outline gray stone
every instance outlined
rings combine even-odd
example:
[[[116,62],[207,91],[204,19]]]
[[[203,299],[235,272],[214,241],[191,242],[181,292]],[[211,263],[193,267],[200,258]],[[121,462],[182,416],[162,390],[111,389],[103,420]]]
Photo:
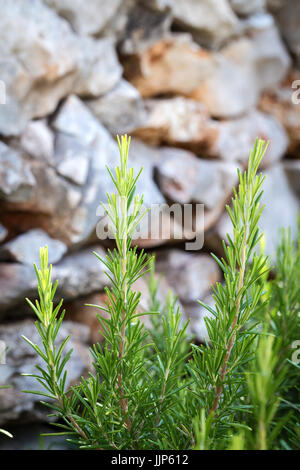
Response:
[[[90,163],[91,153],[88,148],[84,145],[75,137],[62,133],[58,133],[56,136],[55,151],[55,159],[57,172],[62,176],[68,179],[72,182],[80,186],[84,185],[87,180]]]
[[[34,121],[30,121],[26,126],[20,140],[20,144],[22,149],[33,158],[38,159],[45,160],[47,163],[52,164],[54,163],[53,157],[54,151],[54,136],[53,134],[47,125],[43,120],[38,120]]]
[[[44,367],[43,361],[25,341],[21,336],[22,334],[38,345],[42,348],[41,340],[34,325],[34,321],[30,320],[24,320],[14,323],[0,326],[0,337],[7,344],[6,365],[1,365],[0,376],[0,386],[8,383],[13,387],[8,390],[0,390],[0,423],[2,424],[11,421],[16,421],[22,417],[22,424],[25,421],[44,421],[48,419],[46,417],[49,413],[49,409],[40,405],[40,400],[49,401],[49,399],[36,395],[23,393],[23,390],[45,391],[35,378],[22,376],[23,373],[36,373],[36,365]],[[71,358],[67,365],[67,375],[66,388],[74,384],[90,369],[91,361],[89,355],[87,342],[89,333],[88,327],[70,322],[64,322],[57,337],[57,343],[59,346],[70,333],[71,337],[66,348],[65,353],[72,348],[74,348]]]
[[[298,0],[288,0],[282,1],[268,0],[268,2],[272,12],[273,13],[281,31],[282,35],[290,50],[292,54],[296,57],[297,65],[300,65],[300,30],[299,26],[300,8],[300,4]]]
[[[288,146],[288,138],[284,129],[278,120],[267,114],[255,110],[242,117],[226,121],[222,121],[217,124],[218,134],[211,149],[211,153],[218,156],[227,161],[235,161],[246,165],[248,160],[250,150],[257,136],[269,141],[269,145],[261,166],[267,167],[279,161],[284,155]]]
[[[193,302],[195,303],[185,304],[185,309],[190,319],[191,330],[196,336],[197,340],[204,343],[209,340],[209,337],[205,320],[207,318],[212,318],[213,316],[211,312],[197,302],[197,303]],[[207,305],[214,308],[215,303],[211,295],[207,295],[203,298],[199,300],[203,301]]]
[[[106,93],[116,85],[120,79],[122,74],[122,68],[118,61],[117,55],[115,49],[115,44],[113,39],[107,38],[99,39],[95,40],[86,36],[85,38],[76,38],[78,42],[78,72],[76,81],[74,86],[72,92],[84,97],[95,97]]]
[[[214,209],[218,206],[223,207],[225,202],[231,194],[232,188],[237,182],[236,165],[217,161],[210,161],[197,159],[192,153],[185,151],[173,149],[163,149],[164,155],[157,167],[158,179],[159,186],[164,195],[173,201],[183,204],[194,202],[203,203],[208,210]]]
[[[233,35],[237,26],[238,21],[235,15],[231,9],[227,0],[203,0],[200,2],[197,0],[177,0],[171,3],[171,10],[175,20],[178,24],[193,32],[195,38],[202,44],[207,47],[217,47]]]
[[[136,2],[128,13],[128,18],[122,36],[122,40],[120,44],[120,50],[122,54],[127,55],[138,54],[143,52],[157,42],[165,38],[169,34],[172,19],[169,11],[156,11],[151,8],[146,8],[142,5]]]
[[[230,43],[220,51],[213,54],[213,68],[212,73],[205,78],[199,86],[190,96],[203,102],[212,116],[220,118],[230,118],[238,116],[250,110],[257,103],[259,90],[258,90],[256,70],[254,63],[254,50],[250,39],[244,38],[240,38]]]
[[[264,0],[230,0],[230,5],[234,12],[238,15],[245,15],[245,16],[253,14],[259,12],[264,11],[264,10],[266,6],[266,1]]]
[[[257,26],[252,24],[250,28],[250,32],[253,54],[253,58],[256,70],[257,84],[260,91],[274,86],[282,81],[286,76],[291,64],[291,60],[287,50],[281,38],[277,28],[271,15],[258,15],[258,21],[261,17],[262,23],[265,17],[267,23],[270,18],[270,24],[260,25],[259,20]]]
[[[12,203],[25,202],[29,200],[32,194],[36,181],[31,171],[29,164],[19,154],[2,142],[0,142],[0,198],[4,201]]]
[[[25,264],[33,265],[39,258],[39,253],[40,247],[47,245],[48,247],[48,257],[49,263],[57,263],[63,256],[67,250],[66,246],[59,240],[56,240],[50,237],[43,231],[39,229],[33,229],[9,241],[0,247],[0,260],[16,261]]]
[[[172,250],[164,250],[157,253],[156,269],[158,273],[162,273],[166,276],[166,280],[173,289],[175,293],[179,296],[179,300],[184,303],[195,302],[200,299],[203,299],[210,289],[210,286],[220,279],[220,271],[215,261],[207,254],[194,254],[175,249]]]
[[[143,123],[146,115],[143,102],[139,93],[131,84],[124,80],[121,80],[113,89],[104,95],[96,99],[87,101],[86,103],[95,115],[112,134],[120,134],[130,132]]]
[[[47,5],[52,8],[61,16],[69,22],[77,33],[85,35],[95,35],[100,33],[110,19],[116,14],[122,0],[112,0],[108,2],[105,0],[89,0],[89,2],[83,2],[80,0],[43,0]]]
[[[10,5],[1,0],[0,5],[1,10],[0,27],[0,50],[1,54],[0,71],[1,80],[6,84],[6,104],[0,107],[0,134],[7,136],[21,134],[29,120],[36,117],[42,117],[53,112],[62,98],[73,92],[93,97],[105,92],[114,87],[121,75],[121,68],[118,62],[112,40],[106,38],[97,40],[87,37],[77,36],[66,21],[58,16],[49,8],[39,0],[26,1],[16,0]]]
[[[81,144],[86,145],[92,144],[95,140],[100,127],[99,124],[85,105],[79,98],[74,95],[70,95],[65,101],[51,124],[55,130],[73,137],[77,139]]]

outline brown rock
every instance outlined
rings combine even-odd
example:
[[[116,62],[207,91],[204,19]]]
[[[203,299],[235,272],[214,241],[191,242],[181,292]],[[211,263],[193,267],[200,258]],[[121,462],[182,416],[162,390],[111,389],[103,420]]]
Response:
[[[287,79],[280,85],[264,93],[260,101],[260,108],[267,113],[271,114],[280,122],[287,132],[289,139],[288,151],[297,157],[299,152],[300,144],[300,117],[299,94],[299,89],[300,83],[297,84],[296,80],[300,78],[296,71],[293,71]],[[291,86],[294,82],[294,88]]]
[[[134,130],[133,134],[141,138],[152,145],[168,144],[169,145],[179,146],[199,152],[209,153],[218,134],[218,127],[217,123],[210,119],[208,112],[204,105],[200,102],[182,97],[167,99],[148,100],[145,102],[147,113],[147,118],[143,125]]]
[[[126,58],[124,73],[126,78],[139,90],[142,96],[148,97],[164,93],[171,93],[188,94],[198,87],[200,82],[210,74],[212,62],[210,53],[202,49],[195,43],[191,39],[189,35],[185,34],[173,34],[166,38],[157,42],[146,50],[138,54],[134,54]],[[188,75],[189,79],[185,79]]]

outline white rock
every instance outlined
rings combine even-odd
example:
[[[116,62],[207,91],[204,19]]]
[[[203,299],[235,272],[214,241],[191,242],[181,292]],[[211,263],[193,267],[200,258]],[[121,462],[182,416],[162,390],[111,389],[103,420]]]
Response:
[[[67,247],[60,240],[56,240],[48,236],[43,230],[37,229],[33,229],[7,242],[0,247],[0,259],[3,260],[17,261],[23,264],[28,264],[32,266],[39,258],[39,253],[40,247],[48,246],[48,257],[49,263],[57,263],[67,251]]]
[[[0,142],[0,195],[3,200],[11,203],[26,202],[31,198],[36,182],[33,174],[31,171],[29,163],[19,155],[19,154],[2,142]]]
[[[234,12],[239,15],[250,15],[264,10],[266,6],[266,1],[264,0],[230,0],[230,4]]]
[[[238,116],[246,112],[254,106],[258,99],[258,90],[256,72],[254,64],[254,52],[250,39],[242,38],[232,42],[218,53],[214,54],[213,72],[206,78],[202,82],[198,89],[193,92],[191,96],[203,102],[208,109],[210,114],[215,117],[226,118],[230,118]]]
[[[217,207],[222,208],[225,202],[230,195],[233,187],[237,181],[236,165],[234,164],[217,161],[210,161],[198,159],[191,153],[186,151],[174,149],[164,149],[161,151],[163,156],[157,167],[157,177],[159,186],[163,194],[173,201],[185,204],[192,202],[203,203],[208,210],[212,210]]]
[[[94,35],[100,32],[111,18],[116,14],[122,0],[89,0],[88,2],[80,0],[43,0],[47,5],[52,8],[60,15],[64,18],[69,21],[75,31],[80,34],[87,35]]]
[[[236,17],[230,7],[227,0],[204,0],[200,1],[196,0],[177,0],[171,4],[172,13],[176,22],[188,29],[191,29],[200,42],[206,46],[218,46],[233,35],[238,22]]]
[[[257,136],[269,141],[269,145],[261,166],[266,167],[275,163],[283,157],[287,149],[288,143],[288,138],[284,129],[278,120],[267,114],[257,111],[253,111],[240,118],[219,122],[217,126],[219,132],[211,152],[217,155],[227,161],[235,161],[246,165],[248,160],[250,150]]]
[[[19,135],[23,130],[28,120],[37,117],[42,117],[54,111],[59,101],[73,91],[86,96],[97,96],[107,91],[115,85],[121,76],[121,68],[118,62],[113,43],[110,39],[95,40],[91,38],[77,36],[72,30],[69,24],[39,0],[16,0],[9,5],[5,0],[0,0],[1,15],[0,20],[0,51],[1,55],[0,70],[0,76],[6,86],[6,104],[0,107],[0,134],[7,135]]]
[[[54,136],[53,134],[45,122],[41,120],[34,121],[30,121],[26,126],[20,140],[20,145],[31,157],[44,160],[52,165],[54,162],[53,156],[54,152]]]
[[[86,103],[90,108],[98,119],[103,123],[112,134],[120,134],[130,132],[144,122],[146,115],[143,102],[137,89],[133,87],[130,83],[122,79],[114,88],[104,95],[96,99],[87,101]]]

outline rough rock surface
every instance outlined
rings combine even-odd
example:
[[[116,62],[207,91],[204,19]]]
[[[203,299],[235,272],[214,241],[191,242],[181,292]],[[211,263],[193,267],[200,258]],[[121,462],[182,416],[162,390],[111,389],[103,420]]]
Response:
[[[277,21],[281,30],[283,37],[288,45],[289,49],[295,55],[297,62],[298,66],[300,63],[300,34],[299,25],[300,5],[297,0],[288,0],[282,1],[268,0],[272,13],[274,14]]]
[[[25,320],[8,325],[0,325],[0,337],[7,344],[6,365],[1,365],[0,374],[0,386],[9,383],[12,387],[7,394],[7,390],[0,390],[0,424],[10,421],[16,421],[21,418],[23,421],[45,421],[46,417],[49,413],[49,409],[39,404],[41,398],[39,395],[27,394],[23,393],[23,390],[32,390],[39,391],[44,390],[34,378],[21,376],[21,374],[36,373],[35,365],[44,366],[43,361],[24,340],[21,336],[22,334],[41,347],[41,341],[34,325],[34,321],[29,320]],[[88,326],[79,325],[73,322],[65,322],[61,328],[57,339],[59,345],[71,333],[71,338],[66,348],[66,353],[69,349],[74,348],[73,353],[67,367],[67,387],[74,384],[80,380],[81,376],[87,373],[91,365],[87,343],[89,332]],[[49,399],[43,397],[44,402]]]
[[[229,0],[232,8],[235,13],[239,15],[250,15],[259,12],[263,11],[266,5],[266,1],[264,0]]]
[[[59,240],[55,240],[47,235],[43,230],[35,229],[22,234],[12,240],[9,241],[0,247],[0,261],[16,261],[23,264],[30,264],[31,267],[39,258],[40,247],[47,245],[48,249],[48,257],[49,263],[57,263],[63,256],[66,253],[67,249],[66,245]]]
[[[28,163],[23,159],[12,149],[2,142],[0,142],[0,198],[3,200],[14,203],[24,202],[30,199],[36,181],[31,171]]]
[[[212,47],[218,46],[230,38],[233,34],[237,25],[237,19],[230,7],[227,0],[203,0],[200,2],[197,0],[177,0],[171,3],[171,10],[176,22],[187,29],[191,30],[198,41],[205,46]]]
[[[260,137],[271,142],[262,166],[269,166],[281,159],[287,149],[288,139],[285,130],[276,117],[255,110],[235,119],[218,121],[211,119],[206,107],[200,102],[182,97],[168,99],[146,100],[147,117],[143,125],[134,130],[134,134],[153,145],[165,144],[178,146],[192,150],[198,154],[220,158],[226,161],[245,163],[248,158],[249,151],[256,137]]]
[[[117,12],[122,0],[111,0],[108,2],[105,0],[89,0],[89,2],[83,2],[80,0],[43,0],[47,5],[55,10],[62,17],[69,21],[75,31],[80,34],[85,35],[94,35],[99,34],[109,21]]]
[[[206,254],[193,254],[174,249],[175,250],[163,250],[157,254],[156,268],[158,273],[164,273],[169,284],[179,296],[179,300],[183,303],[195,302],[199,299],[204,297],[208,293],[210,286],[220,279],[220,272],[218,267],[212,257]]]
[[[159,41],[147,49],[135,54],[129,56],[124,64],[125,70],[124,69],[125,76],[140,92],[142,96],[148,97],[164,93],[170,93],[189,94],[198,87],[200,82],[206,77],[210,75],[212,68],[211,54],[192,41],[190,35],[184,34],[174,34]],[[188,75],[189,79],[185,80]]]
[[[121,80],[113,89],[106,94],[96,99],[87,101],[87,104],[95,115],[105,126],[112,134],[132,132],[131,131],[142,124],[145,118],[145,111],[143,102],[139,93],[132,85],[125,80]]]
[[[164,151],[164,157],[158,165],[157,168],[159,186],[164,195],[173,201],[179,202],[184,205],[191,202],[204,203],[207,209],[211,210],[219,206],[223,207],[224,203],[231,194],[232,188],[237,182],[236,166],[230,163],[197,159],[192,153],[173,149],[175,150]],[[182,174],[187,176],[183,179]]]
[[[23,131],[28,121],[35,117],[41,117],[53,112],[61,99],[73,91],[86,96],[96,96],[107,91],[115,85],[120,77],[122,69],[118,62],[112,41],[106,38],[99,40],[80,37],[74,34],[69,24],[64,19],[60,18],[50,9],[39,0],[28,1],[16,0],[10,5],[2,0],[0,4],[1,11],[0,26],[0,48],[1,54],[0,75],[6,86],[7,93],[5,105],[0,107],[0,134],[6,135],[18,135]]]

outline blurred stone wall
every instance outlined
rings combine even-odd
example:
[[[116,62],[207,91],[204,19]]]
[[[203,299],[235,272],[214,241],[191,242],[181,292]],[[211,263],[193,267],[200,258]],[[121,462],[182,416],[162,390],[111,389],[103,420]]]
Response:
[[[300,3],[296,0],[53,0],[0,0],[0,319],[0,340],[7,344],[6,365],[0,365],[0,384],[10,383],[14,388],[0,391],[0,423],[45,420],[45,412],[38,403],[39,398],[22,394],[21,389],[36,387],[29,378],[21,378],[20,373],[33,371],[36,358],[21,338],[21,333],[36,339],[32,317],[25,305],[24,297],[34,298],[36,285],[32,263],[37,260],[40,246],[47,243],[55,277],[60,281],[59,296],[64,296],[67,308],[67,321],[61,333],[61,339],[70,332],[75,353],[70,364],[69,383],[73,383],[91,366],[87,346],[100,338],[94,309],[84,307],[84,303],[104,303],[103,288],[107,282],[101,265],[91,253],[94,248],[103,255],[107,246],[96,237],[97,208],[112,188],[104,166],[114,167],[119,158],[115,135],[127,132],[132,136],[130,160],[135,169],[145,166],[137,189],[145,194],[145,204],[201,203],[205,205],[205,248],[198,252],[184,252],[184,240],[180,243],[176,238],[176,219],[171,237],[145,238],[138,244],[150,250],[157,249],[157,270],[165,275],[160,287],[162,300],[171,286],[177,294],[185,315],[191,318],[192,329],[200,341],[205,335],[203,312],[196,299],[209,301],[209,285],[220,279],[220,271],[207,253],[211,249],[220,252],[220,242],[229,227],[223,206],[231,198],[231,187],[237,183],[236,168],[246,166],[249,151],[257,136],[271,141],[261,170],[267,175],[264,198],[266,208],[261,225],[266,235],[266,250],[272,255],[280,226],[291,226],[294,234],[296,229],[300,189],[300,83],[297,68],[300,64]],[[138,281],[137,289],[143,291],[143,307],[148,303],[145,281]]]

